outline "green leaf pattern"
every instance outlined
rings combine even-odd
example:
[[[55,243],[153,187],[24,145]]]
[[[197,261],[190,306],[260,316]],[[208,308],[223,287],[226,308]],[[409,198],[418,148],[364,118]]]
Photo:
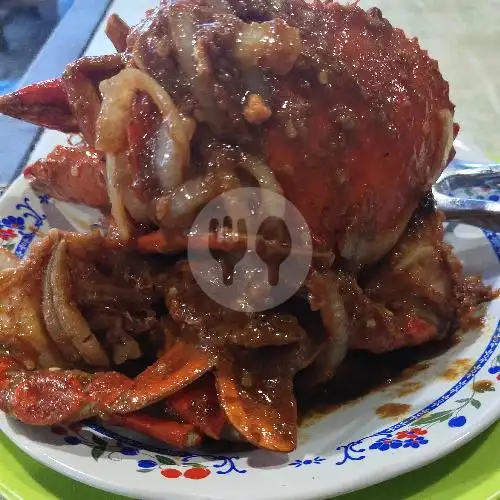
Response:
[[[431,424],[436,422],[440,422],[447,421],[453,414],[453,410],[448,410],[444,411],[426,415],[419,419],[412,424],[417,426],[421,425],[426,425]]]

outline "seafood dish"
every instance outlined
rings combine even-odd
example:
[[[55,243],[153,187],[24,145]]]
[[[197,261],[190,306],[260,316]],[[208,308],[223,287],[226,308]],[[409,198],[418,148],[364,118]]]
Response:
[[[132,28],[116,14],[107,19],[106,32],[117,51],[112,55],[82,58],[69,65],[60,78],[32,85],[0,98],[0,113],[80,137],[78,144],[59,145],[47,157],[27,166],[23,174],[34,190],[60,200],[100,209],[106,221],[105,231],[80,234],[51,229],[21,262],[4,250],[0,255],[0,410],[27,424],[45,426],[96,418],[110,425],[131,429],[178,448],[198,447],[205,440],[240,441],[271,451],[289,452],[297,448],[299,402],[336,376],[349,351],[366,351],[377,355],[434,342],[478,321],[478,307],[495,293],[476,276],[465,276],[460,262],[444,241],[443,216],[435,210],[431,188],[454,155],[453,142],[458,132],[447,83],[426,51],[389,22],[376,7],[366,11],[356,5],[285,0],[163,0]],[[309,231],[311,257],[302,283],[281,302],[261,310],[245,309],[237,295],[231,308],[207,294],[194,273],[190,248],[201,249],[226,269],[234,269],[252,238],[270,273],[250,273],[252,294],[266,296],[272,273],[289,254],[298,253],[282,223],[287,207],[280,199],[296,207]],[[260,205],[269,222],[259,234],[225,226],[223,231],[192,232],[195,219],[214,200],[244,187],[260,190]]]

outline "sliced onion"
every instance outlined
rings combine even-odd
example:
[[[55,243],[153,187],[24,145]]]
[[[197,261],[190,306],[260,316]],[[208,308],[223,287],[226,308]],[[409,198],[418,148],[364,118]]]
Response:
[[[192,216],[198,208],[204,205],[223,192],[233,188],[239,187],[239,181],[232,172],[222,172],[218,171],[209,173],[205,176],[190,180],[175,189],[167,196],[162,197],[156,200],[156,216],[162,228],[172,228],[179,225],[179,220],[187,216]]]
[[[213,80],[206,77],[207,72],[211,72],[210,68],[212,64],[203,47],[203,40],[195,36],[199,21],[193,14],[193,9],[183,1],[171,4],[169,11],[169,26],[179,66],[186,77],[192,93],[195,97],[201,111],[198,116],[200,120],[209,123],[216,132],[220,132],[224,124],[225,119],[223,111],[217,103],[214,95]],[[216,24],[219,24],[214,16],[221,15],[234,15],[233,11],[227,3],[220,0],[216,2],[210,2],[211,15],[204,19],[205,24],[210,22],[212,29],[217,30]]]
[[[256,179],[259,185],[263,190],[261,194],[262,206],[266,215],[273,216],[279,218],[283,218],[285,214],[286,202],[283,196],[283,190],[273,173],[268,165],[256,158],[245,155],[242,156],[241,166]],[[275,193],[281,196],[274,196],[265,190]]]
[[[124,206],[132,218],[134,220],[144,224],[148,224],[152,222],[149,216],[148,205],[139,199],[131,187],[133,181],[133,177],[129,161],[126,155],[122,153],[116,156],[114,160],[115,170],[114,174],[115,182],[115,187],[120,195]]]
[[[103,98],[101,109],[97,123],[97,148],[108,153],[116,154],[125,151],[128,145],[127,140],[126,128],[131,119],[132,111],[132,100],[138,91],[149,94],[161,112],[169,132],[169,136],[181,152],[172,157],[181,161],[179,164],[167,167],[178,169],[186,168],[189,162],[189,148],[191,138],[194,132],[195,124],[194,120],[181,115],[169,95],[153,78],[142,71],[135,68],[126,68],[117,75],[100,83],[100,88]]]
[[[316,373],[315,382],[320,383],[330,379],[346,356],[348,350],[349,330],[349,321],[342,297],[339,290],[338,277],[334,271],[330,271],[324,276],[313,270],[306,283],[309,293],[309,300],[311,309],[320,311],[322,321],[329,336],[326,343],[310,367]]]
[[[117,165],[116,156],[112,154],[106,154],[106,180],[107,188],[111,205],[111,213],[115,221],[118,234],[121,240],[126,241],[130,239],[132,230],[131,224],[125,208],[124,202],[119,190],[119,177],[117,171]]]
[[[454,124],[453,115],[450,110],[444,109],[439,112],[439,116],[442,122],[443,132],[442,130],[443,137],[442,142],[443,146],[443,150],[441,160],[441,165],[439,165],[440,169],[437,173],[437,177],[433,181],[435,182],[443,169],[445,168],[448,162],[453,145],[454,138],[453,127]]]
[[[43,311],[48,331],[51,336],[63,353],[71,361],[78,361],[81,357],[89,366],[109,366],[109,358],[90,329],[84,317],[72,302],[71,293],[70,271],[67,260],[67,242],[63,239],[54,248],[45,275],[43,297]]]
[[[297,28],[290,26],[284,21],[280,19],[275,19],[260,23],[254,22],[247,24],[244,23],[236,41],[234,55],[243,67],[256,67],[267,68],[280,75],[285,75],[292,69],[301,51],[302,47],[299,31]]]
[[[178,144],[174,141],[170,135],[169,126],[167,122],[163,122],[157,133],[154,160],[155,171],[160,185],[163,189],[168,189],[179,185],[182,181],[182,152]]]

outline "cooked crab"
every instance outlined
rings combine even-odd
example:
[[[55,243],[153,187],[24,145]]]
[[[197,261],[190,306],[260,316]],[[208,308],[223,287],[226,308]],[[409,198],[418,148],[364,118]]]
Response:
[[[166,0],[131,30],[116,16],[110,19],[107,31],[121,54],[95,58],[84,58],[70,65],[60,80],[35,85],[0,98],[0,112],[59,130],[82,133],[87,145],[51,157],[28,168],[26,174],[35,187],[43,187],[57,197],[102,207],[108,194],[114,216],[124,239],[132,236],[135,223],[162,228],[168,250],[174,227],[186,230],[192,213],[221,191],[245,182],[244,169],[263,187],[279,190],[301,210],[317,242],[356,265],[377,261],[394,245],[421,199],[453,155],[453,107],[448,98],[448,86],[439,73],[438,66],[418,44],[388,22],[376,8],[366,12],[353,5],[305,3],[301,0],[270,1],[256,0],[236,1]],[[100,175],[106,161],[107,190]],[[82,156],[79,169],[73,168],[77,154]],[[90,201],[87,192],[94,192],[95,200]],[[64,182],[75,176],[79,182]]]
[[[457,323],[460,302],[472,280],[463,278],[460,265],[447,246],[443,245],[440,219],[433,214],[424,221],[416,219],[384,263],[374,266],[361,286],[350,273],[338,268],[322,272],[311,268],[303,292],[278,308],[264,313],[249,314],[226,309],[208,298],[198,287],[185,260],[173,264],[167,257],[146,256],[115,246],[115,242],[98,235],[72,235],[54,231],[33,249],[29,257],[18,265],[10,263],[0,274],[0,298],[4,306],[0,318],[0,343],[2,347],[0,386],[0,409],[29,424],[46,425],[98,416],[113,423],[145,432],[172,445],[183,447],[199,444],[204,435],[218,440],[229,427],[255,446],[277,451],[294,450],[297,438],[297,409],[292,386],[297,374],[301,385],[312,387],[331,378],[350,347],[382,352],[406,345],[418,345],[448,333]],[[156,417],[143,411],[162,400],[170,419]],[[125,375],[133,359],[146,368],[134,378]],[[431,265],[434,273],[420,272]]]
[[[119,54],[78,60],[59,78],[0,97],[0,112],[48,127],[83,136],[80,146],[60,147],[24,171],[32,186],[57,198],[100,208],[111,219],[109,237],[52,232],[21,264],[7,260],[0,276],[0,343],[0,409],[29,424],[45,425],[96,417],[146,433],[179,447],[196,446],[205,435],[213,439],[234,435],[266,450],[293,451],[297,442],[297,408],[293,384],[310,389],[333,377],[349,349],[363,349],[378,353],[427,342],[452,332],[491,291],[473,278],[463,278],[461,266],[443,240],[441,218],[422,200],[453,154],[452,142],[457,132],[446,84],[429,55],[381,16],[379,9],[363,10],[354,5],[306,3],[301,0],[165,0],[132,30],[117,16],[111,16],[106,29]],[[261,313],[242,313],[219,306],[201,291],[184,259],[190,226],[199,210],[218,195],[242,186],[259,186],[283,195],[301,211],[312,233],[314,256],[306,281],[297,294],[277,308]],[[223,240],[199,233],[197,242],[227,259],[246,243],[245,238]],[[264,235],[260,241],[269,254],[289,249],[278,235]],[[282,203],[267,203],[267,216],[283,217]]]

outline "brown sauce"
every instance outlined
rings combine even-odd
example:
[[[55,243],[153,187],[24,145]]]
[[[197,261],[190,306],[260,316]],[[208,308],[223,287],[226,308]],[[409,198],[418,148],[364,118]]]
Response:
[[[399,376],[398,379],[400,381],[408,380],[414,377],[420,373],[420,372],[424,371],[429,368],[430,364],[431,363],[418,363],[405,369],[402,372]]]
[[[376,414],[381,418],[398,418],[407,414],[411,408],[411,405],[407,404],[393,403],[388,403],[383,405],[376,409]]]
[[[447,379],[445,380],[453,381],[458,379],[462,376],[469,371],[473,364],[472,360],[468,359],[458,359],[450,364],[446,370],[440,375],[441,377]]]
[[[420,388],[417,383],[409,383],[408,380],[420,373],[431,365],[428,361],[444,353],[460,341],[459,337],[455,335],[439,341],[431,342],[421,346],[401,349],[397,351],[381,354],[374,354],[362,351],[351,351],[341,366],[336,376],[313,393],[296,393],[300,415],[299,419],[300,425],[307,425],[340,407],[355,402],[364,396],[374,391],[392,387],[397,391],[407,392],[401,395],[409,394]],[[394,384],[402,383],[400,387]]]
[[[482,393],[495,390],[493,387],[493,382],[489,380],[479,380],[481,381],[476,381],[473,385],[473,389],[475,392]]]
[[[403,397],[414,393],[421,389],[422,385],[422,383],[418,382],[403,382],[397,385],[395,389],[395,393],[396,397]]]

